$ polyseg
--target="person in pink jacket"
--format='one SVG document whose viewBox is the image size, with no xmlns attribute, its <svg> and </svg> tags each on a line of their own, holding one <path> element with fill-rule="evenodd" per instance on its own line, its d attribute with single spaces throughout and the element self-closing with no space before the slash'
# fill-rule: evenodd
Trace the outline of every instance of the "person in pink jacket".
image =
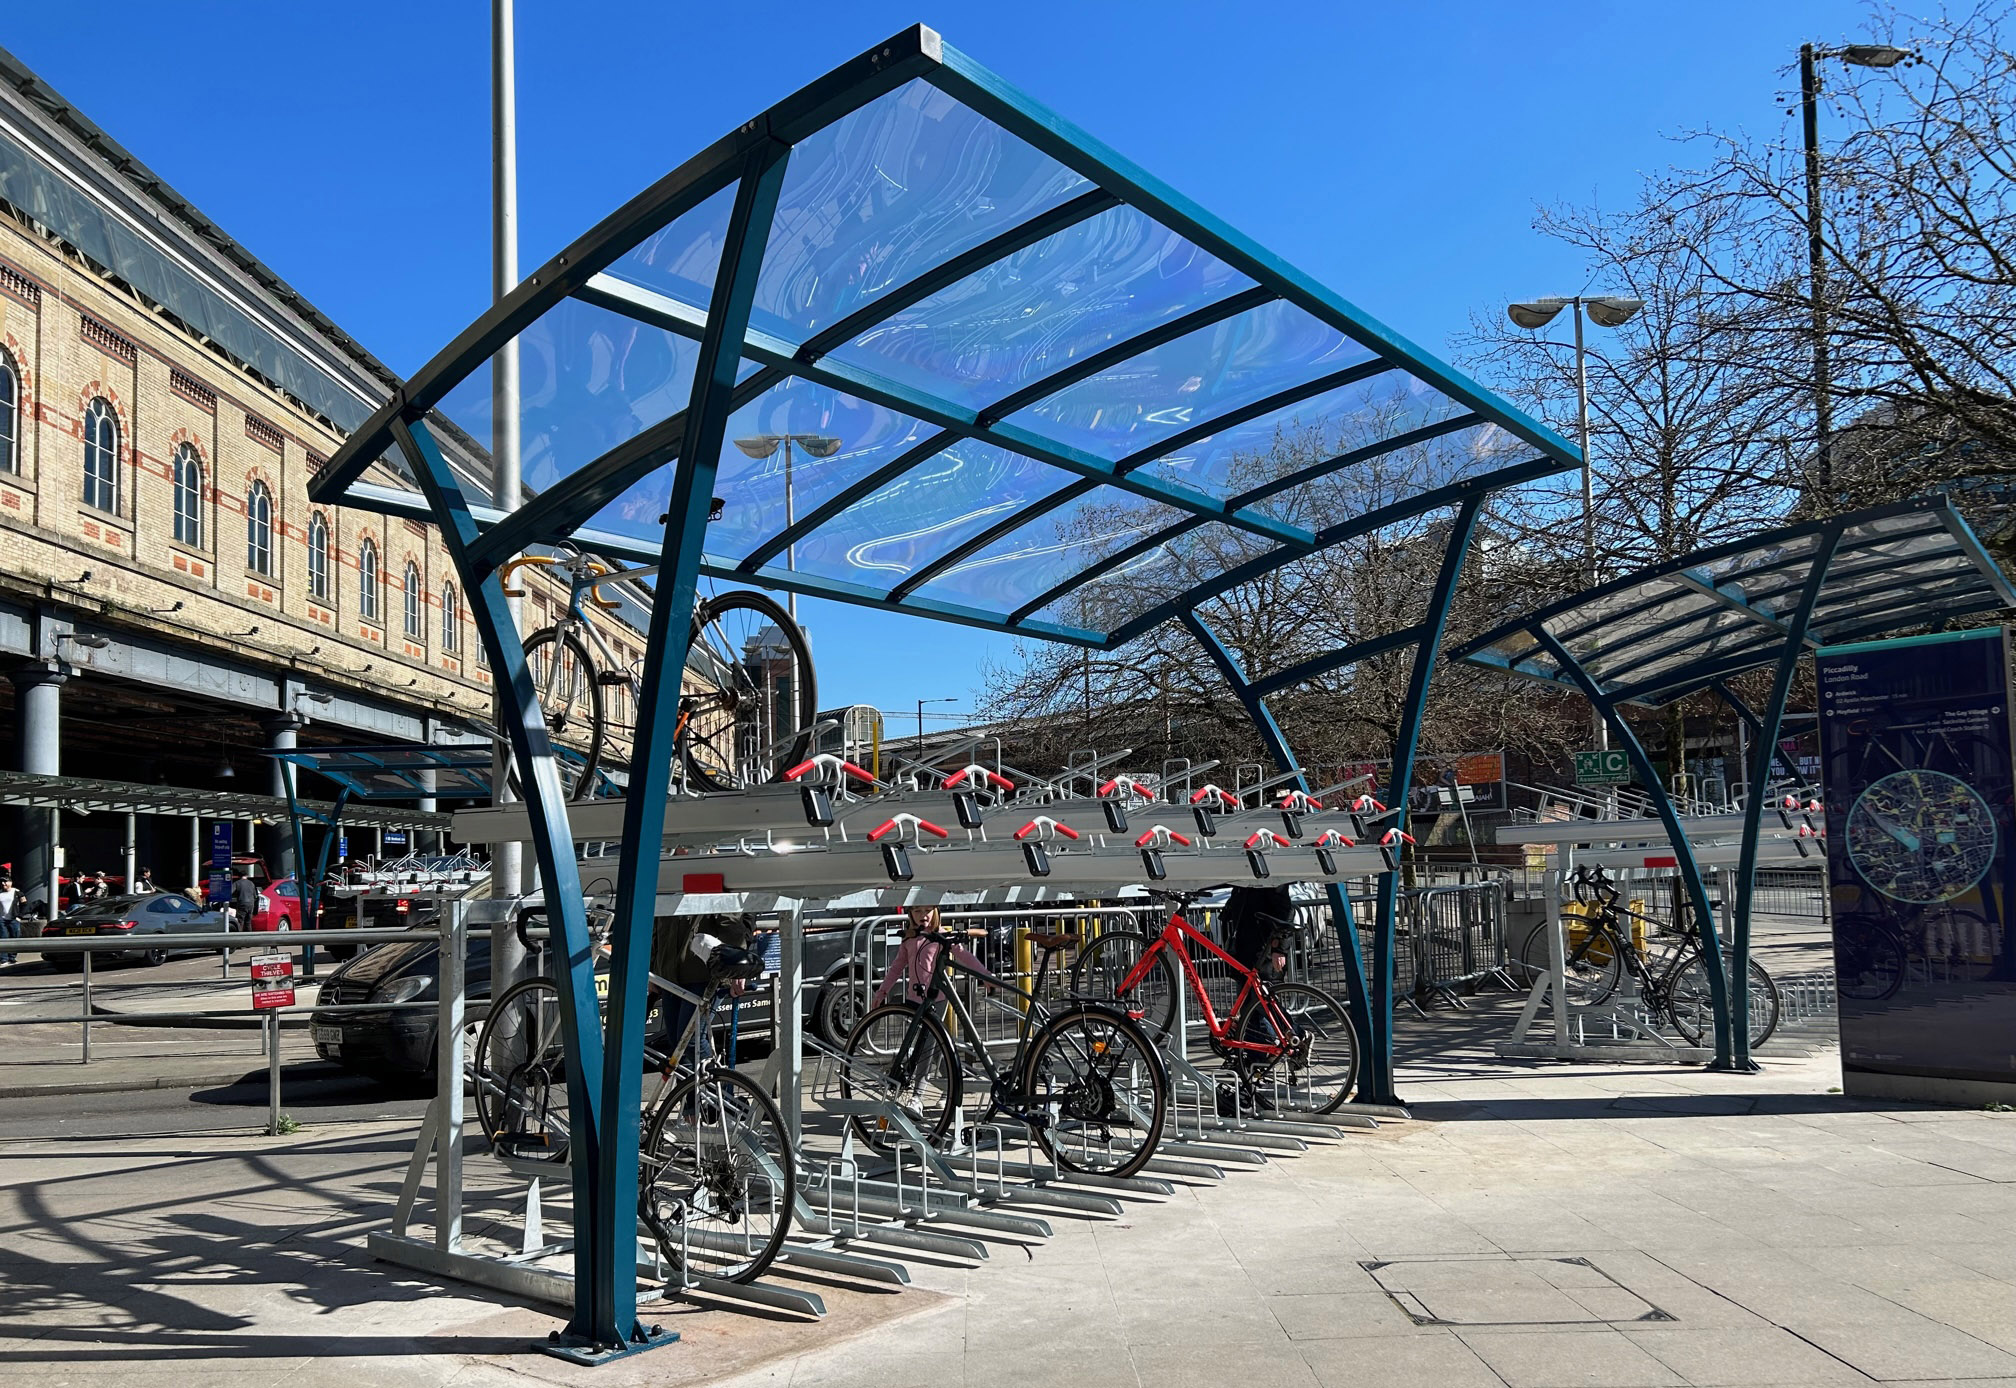
<svg viewBox="0 0 2016 1388">
<path fill-rule="evenodd" d="M 899 982 L 907 981 L 906 1000 L 915 1003 L 923 1001 L 923 991 L 937 962 L 937 950 L 950 946 L 955 960 L 985 977 L 991 978 L 991 974 L 980 960 L 964 947 L 952 942 L 941 934 L 942 922 L 939 908 L 935 906 L 909 907 L 902 932 L 903 939 L 874 996 L 873 1006 L 883 1006 Z"/>
</svg>

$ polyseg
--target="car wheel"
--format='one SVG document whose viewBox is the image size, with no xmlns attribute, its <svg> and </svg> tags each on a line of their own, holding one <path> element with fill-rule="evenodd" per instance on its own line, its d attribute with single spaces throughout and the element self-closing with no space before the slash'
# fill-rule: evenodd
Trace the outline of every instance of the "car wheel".
<svg viewBox="0 0 2016 1388">
<path fill-rule="evenodd" d="M 143 958 L 148 965 L 157 967 L 166 964 L 168 957 L 168 952 L 161 948 L 152 948 L 144 951 Z"/>
</svg>

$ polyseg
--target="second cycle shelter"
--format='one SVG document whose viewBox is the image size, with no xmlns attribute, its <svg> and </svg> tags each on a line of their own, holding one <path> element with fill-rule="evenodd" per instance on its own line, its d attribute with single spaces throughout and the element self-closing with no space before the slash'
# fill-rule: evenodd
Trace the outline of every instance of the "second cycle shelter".
<svg viewBox="0 0 2016 1388">
<path fill-rule="evenodd" d="M 427 363 L 312 479 L 312 496 L 440 525 L 497 682 L 558 950 L 574 1131 L 576 1305 L 568 1340 L 590 1359 L 654 1343 L 636 1317 L 637 1110 L 650 934 L 666 888 L 715 893 L 758 860 L 772 890 L 816 897 L 819 854 L 700 861 L 662 857 L 690 617 L 701 577 L 800 593 L 1101 652 L 1178 621 L 1228 683 L 1292 788 L 1310 789 L 1265 702 L 1270 694 L 1378 651 L 1416 651 L 1399 724 L 1402 780 L 1462 561 L 1486 496 L 1576 466 L 1577 454 L 1557 435 L 1227 226 L 921 28 L 908 29 L 794 94 L 679 166 L 558 254 Z M 555 748 L 498 575 L 528 548 L 562 543 L 641 566 L 652 596 L 628 781 L 619 814 L 608 1019 L 598 1026 L 585 909 Z M 1417 550 L 1424 614 L 1252 678 L 1212 627 L 1218 604 L 1357 537 L 1444 512 Z M 886 816 L 898 840 L 830 852 L 826 865 L 952 885 L 960 862 L 1017 872 L 1021 854 L 926 842 L 922 815 L 893 799 Z M 483 438 L 507 423 L 520 430 L 530 501 L 507 513 L 468 495 L 441 446 L 453 426 Z M 1388 862 L 1373 976 L 1354 990 L 1373 1094 L 1389 1084 L 1393 892 Z M 1276 881 L 1325 881 L 1344 941 L 1356 940 L 1334 862 L 1254 831 Z M 515 419 L 497 419 L 488 365 L 509 346 L 526 365 Z M 1093 849 L 1052 841 L 1047 855 L 1060 881 Z M 798 451 L 737 445 L 794 436 L 818 441 Z M 1134 842 L 1111 849 L 1153 876 Z"/>
<path fill-rule="evenodd" d="M 2004 611 L 2016 605 L 2016 591 L 1948 498 L 1931 496 L 1784 527 L 1647 568 L 1534 609 L 1453 650 L 1454 657 L 1580 693 L 1600 711 L 1657 810 L 1660 842 L 1680 876 L 1700 933 L 1715 1015 L 1715 1068 L 1752 1069 L 1747 990 L 1756 871 L 1768 824 L 1780 827 L 1764 800 L 1799 662 L 1812 650 Z M 1751 731 L 1751 762 L 1739 830 L 1730 940 L 1720 942 L 1701 867 L 1702 849 L 1623 712 L 1624 707 L 1657 708 L 1706 689 L 1715 692 Z M 1767 701 L 1754 710 L 1729 687 L 1731 679 L 1761 669 L 1774 674 Z M 1613 822 L 1573 826 L 1551 832 L 1610 844 L 1634 839 Z"/>
</svg>

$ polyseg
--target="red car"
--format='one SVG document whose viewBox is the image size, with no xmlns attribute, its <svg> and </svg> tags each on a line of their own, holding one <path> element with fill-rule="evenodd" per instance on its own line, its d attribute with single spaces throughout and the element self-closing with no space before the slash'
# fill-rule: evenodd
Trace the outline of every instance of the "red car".
<svg viewBox="0 0 2016 1388">
<path fill-rule="evenodd" d="M 269 882 L 261 890 L 260 906 L 253 916 L 251 928 L 255 931 L 281 931 L 301 928 L 302 901 L 300 887 L 296 879 L 291 877 L 275 882 Z"/>
</svg>

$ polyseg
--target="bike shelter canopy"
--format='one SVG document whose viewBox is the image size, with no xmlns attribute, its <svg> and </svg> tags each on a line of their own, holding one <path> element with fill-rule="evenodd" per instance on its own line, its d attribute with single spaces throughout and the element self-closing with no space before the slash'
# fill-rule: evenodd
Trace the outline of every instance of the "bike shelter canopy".
<svg viewBox="0 0 2016 1388">
<path fill-rule="evenodd" d="M 1948 498 L 1935 495 L 1780 528 L 1653 566 L 1538 608 L 1456 648 L 1451 657 L 1579 692 L 1601 711 L 1654 801 L 1696 916 L 1716 1014 L 1716 1066 L 1750 1069 L 1748 991 L 1751 920 L 1764 796 L 1797 666 L 1807 651 L 2016 608 L 2016 591 Z M 1710 688 L 1754 731 L 1729 942 L 1720 942 L 1696 855 L 1672 799 L 1619 706 L 1660 706 Z M 1771 694 L 1762 709 L 1751 710 L 1728 688 L 1727 680 L 1763 668 L 1775 672 Z"/>
<path fill-rule="evenodd" d="M 1578 465 L 1560 437 L 1212 217 L 920 28 L 907 30 L 776 105 L 667 175 L 552 259 L 430 361 L 315 474 L 311 496 L 441 525 L 499 687 L 561 959 L 570 1102 L 575 1121 L 576 1341 L 594 1347 L 644 1346 L 635 1301 L 636 1108 L 657 864 L 630 852 L 616 886 L 608 1024 L 598 1027 L 583 904 L 555 756 L 497 570 L 528 548 L 563 543 L 655 569 L 622 841 L 655 844 L 670 783 L 676 709 L 697 579 L 704 575 L 1104 650 L 1178 619 L 1203 643 L 1285 771 L 1295 763 L 1262 698 L 1289 682 L 1401 644 L 1417 649 L 1400 739 L 1409 754 L 1454 585 L 1485 495 Z M 1334 544 L 1444 507 L 1455 511 L 1427 618 L 1405 631 L 1251 684 L 1199 615 L 1201 604 Z M 510 513 L 468 499 L 435 440 L 447 423 L 481 437 L 515 423 L 531 498 Z M 488 364 L 514 344 L 524 373 L 515 420 L 498 420 Z M 1394 872 L 1381 897 L 1376 1012 L 1390 1013 Z M 380 462 L 419 490 L 370 480 Z"/>
</svg>

